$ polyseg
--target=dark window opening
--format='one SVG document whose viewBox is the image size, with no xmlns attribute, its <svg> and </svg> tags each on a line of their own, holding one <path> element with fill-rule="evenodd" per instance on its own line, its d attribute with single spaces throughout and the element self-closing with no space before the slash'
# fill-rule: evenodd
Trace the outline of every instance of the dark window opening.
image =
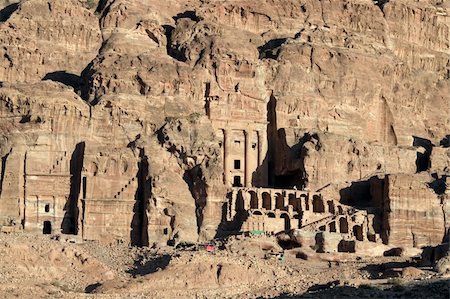
<svg viewBox="0 0 450 299">
<path fill-rule="evenodd" d="M 332 232 L 336 232 L 336 224 L 335 222 L 331 222 L 329 225 L 329 231 Z"/>
<path fill-rule="evenodd" d="M 241 181 L 241 177 L 239 176 L 234 176 L 233 183 L 233 187 L 242 187 Z"/>
<path fill-rule="evenodd" d="M 250 208 L 253 209 L 258 209 L 258 201 L 257 194 L 254 192 L 250 192 L 251 196 L 250 203 Z"/>
<path fill-rule="evenodd" d="M 164 228 L 163 231 L 164 235 L 168 235 L 168 228 Z"/>
<path fill-rule="evenodd" d="M 52 232 L 52 225 L 50 221 L 44 221 L 43 226 L 43 234 L 51 234 Z"/>
<path fill-rule="evenodd" d="M 252 145 L 253 150 L 254 149 L 256 149 L 256 145 L 258 144 L 254 143 Z"/>
<path fill-rule="evenodd" d="M 283 214 L 279 217 L 283 219 L 284 219 L 284 228 L 285 230 L 289 230 L 291 229 L 290 218 L 287 214 Z"/>
<path fill-rule="evenodd" d="M 319 196 L 315 195 L 313 197 L 313 212 L 318 213 L 324 213 L 325 211 L 325 209 L 324 204 L 322 200 Z"/>
<path fill-rule="evenodd" d="M 241 161 L 239 160 L 234 160 L 234 169 L 241 169 Z"/>
<path fill-rule="evenodd" d="M 263 208 L 267 210 L 271 210 L 271 197 L 269 193 L 265 192 L 262 194 L 263 202 Z"/>
<path fill-rule="evenodd" d="M 47 214 L 50 210 L 50 204 L 46 204 L 45 207 L 45 211 Z"/>
<path fill-rule="evenodd" d="M 236 140 L 234 141 L 235 145 L 240 145 L 240 141 L 238 140 Z"/>
<path fill-rule="evenodd" d="M 348 223 L 346 218 L 343 217 L 339 219 L 340 233 L 348 233 Z"/>
</svg>

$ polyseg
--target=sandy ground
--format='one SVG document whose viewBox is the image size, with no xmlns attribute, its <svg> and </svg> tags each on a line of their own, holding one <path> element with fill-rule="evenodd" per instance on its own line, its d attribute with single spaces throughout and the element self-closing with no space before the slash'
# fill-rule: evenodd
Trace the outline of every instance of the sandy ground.
<svg viewBox="0 0 450 299">
<path fill-rule="evenodd" d="M 364 258 L 349 254 L 326 255 L 296 248 L 284 251 L 271 237 L 233 238 L 216 244 L 214 252 L 207 251 L 203 246 L 177 248 L 165 247 L 143 248 L 128 247 L 124 244 L 104 245 L 97 242 L 78 243 L 66 237 L 33 235 L 24 233 L 0 234 L 0 293 L 2 298 L 375 298 L 450 298 L 450 277 L 438 275 L 429 268 L 420 267 L 413 259 L 398 257 Z"/>
</svg>

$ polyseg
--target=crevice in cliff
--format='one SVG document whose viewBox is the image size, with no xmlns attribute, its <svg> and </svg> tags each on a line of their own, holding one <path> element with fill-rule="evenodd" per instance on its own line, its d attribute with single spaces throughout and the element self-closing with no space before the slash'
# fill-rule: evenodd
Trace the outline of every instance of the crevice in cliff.
<svg viewBox="0 0 450 299">
<path fill-rule="evenodd" d="M 384 6 L 390 1 L 388 0 L 373 0 L 373 2 L 376 6 L 380 8 L 380 9 L 384 14 Z"/>
<path fill-rule="evenodd" d="M 95 12 L 99 14 L 102 14 L 102 18 L 103 17 L 108 13 L 110 8 L 113 3 L 114 5 L 115 0 L 112 1 L 107 8 L 108 0 L 99 0 L 98 4 L 96 8 Z M 105 9 L 108 8 L 108 10 Z"/>
<path fill-rule="evenodd" d="M 268 123 L 267 127 L 268 145 L 267 157 L 268 159 L 268 186 L 274 186 L 275 182 L 275 174 L 273 170 L 275 169 L 275 147 L 278 142 L 277 135 L 277 119 L 276 108 L 277 100 L 272 92 L 269 101 L 267 105 L 267 119 Z"/>
<path fill-rule="evenodd" d="M 19 4 L 21 3 L 13 3 L 0 10 L 0 22 L 6 22 L 11 16 L 19 7 Z"/>
<path fill-rule="evenodd" d="M 100 97 L 98 95 L 96 90 L 93 100 L 89 98 L 91 97 L 92 75 L 94 74 L 93 65 L 93 61 L 91 61 L 82 72 L 80 76 L 81 82 L 79 89 L 77 91 L 78 95 L 85 101 L 90 104 L 94 106 L 100 101 Z"/>
<path fill-rule="evenodd" d="M 0 184 L 0 199 L 2 194 L 3 189 L 3 185 L 6 169 L 6 165 L 8 157 L 10 154 L 12 150 L 10 150 L 10 152 L 6 154 L 6 155 L 1 158 L 1 167 Z"/>
<path fill-rule="evenodd" d="M 82 170 L 84 161 L 85 141 L 77 144 L 72 154 L 70 162 L 70 191 L 69 196 L 63 210 L 65 211 L 64 217 L 61 226 L 61 230 L 63 234 L 72 234 L 77 235 L 79 231 L 78 222 L 79 215 L 80 213 L 78 205 L 78 201 L 81 189 L 82 177 Z"/>
<path fill-rule="evenodd" d="M 186 170 L 183 176 L 184 181 L 188 184 L 188 187 L 191 193 L 191 194 L 195 201 L 196 211 L 197 229 L 197 233 L 199 233 L 203 223 L 203 210 L 206 206 L 207 192 L 207 185 L 200 165 L 197 165 L 192 168 L 188 170 Z"/>
<path fill-rule="evenodd" d="M 151 192 L 151 178 L 149 175 L 149 165 L 148 158 L 145 153 L 145 149 L 139 149 L 139 153 L 138 172 L 136 176 L 137 177 L 138 187 L 135 194 L 135 203 L 133 209 L 133 216 L 131 224 L 131 229 L 130 233 L 131 245 L 136 246 L 149 246 L 148 224 L 149 222 L 147 214 L 147 210 L 149 203 Z"/>
<path fill-rule="evenodd" d="M 442 241 L 443 243 L 448 242 L 448 241 L 450 230 L 446 225 L 448 222 L 446 210 L 446 205 L 447 205 L 446 201 L 448 200 L 446 195 L 447 187 L 447 181 L 448 175 L 444 175 L 440 176 L 436 173 L 433 173 L 432 176 L 435 179 L 429 183 L 428 182 L 428 187 L 432 189 L 435 193 L 440 201 L 440 205 L 442 212 L 442 216 L 444 225 L 443 228 L 443 236 L 444 236 Z"/>
<path fill-rule="evenodd" d="M 143 79 L 137 74 L 135 77 L 136 80 L 138 84 L 138 89 L 140 94 L 142 95 L 146 95 L 151 89 L 151 87 L 147 85 Z"/>
</svg>

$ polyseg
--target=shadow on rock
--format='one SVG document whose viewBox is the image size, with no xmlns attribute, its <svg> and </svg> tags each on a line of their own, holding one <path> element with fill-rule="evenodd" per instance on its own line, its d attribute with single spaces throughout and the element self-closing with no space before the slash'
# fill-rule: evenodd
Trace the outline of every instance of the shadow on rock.
<svg viewBox="0 0 450 299">
<path fill-rule="evenodd" d="M 97 288 L 101 286 L 101 283 L 97 283 L 99 282 L 92 284 L 87 286 L 85 289 L 85 293 L 93 293 Z"/>
<path fill-rule="evenodd" d="M 165 254 L 165 255 L 160 256 L 153 258 L 148 258 L 142 254 L 135 260 L 133 268 L 126 272 L 130 274 L 134 277 L 139 276 L 143 276 L 152 273 L 157 272 L 158 270 L 166 268 L 169 263 L 171 259 L 170 255 Z"/>
<path fill-rule="evenodd" d="M 373 279 L 386 278 L 386 271 L 392 269 L 397 269 L 409 267 L 413 267 L 417 266 L 417 264 L 412 262 L 405 261 L 403 262 L 390 262 L 379 264 L 373 264 L 360 268 L 360 270 L 366 270 L 370 275 L 370 279 Z"/>
<path fill-rule="evenodd" d="M 54 72 L 48 73 L 44 76 L 42 80 L 48 80 L 61 83 L 67 86 L 74 88 L 75 92 L 79 90 L 82 83 L 81 77 L 74 74 L 68 73 L 64 71 L 56 71 Z"/>
<path fill-rule="evenodd" d="M 329 284 L 312 286 L 307 292 L 301 295 L 289 294 L 283 294 L 274 298 L 280 299 L 283 298 L 339 298 L 423 298 L 444 299 L 448 299 L 450 295 L 450 280 L 438 280 L 440 281 L 426 282 L 420 282 L 413 284 L 405 285 L 397 282 L 383 288 L 372 285 L 361 285 L 357 287 L 351 286 L 334 286 Z"/>
</svg>

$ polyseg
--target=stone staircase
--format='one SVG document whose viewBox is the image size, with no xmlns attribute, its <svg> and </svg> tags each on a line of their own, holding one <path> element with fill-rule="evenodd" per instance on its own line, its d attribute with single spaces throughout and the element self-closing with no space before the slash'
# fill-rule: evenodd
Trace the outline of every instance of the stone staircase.
<svg viewBox="0 0 450 299">
<path fill-rule="evenodd" d="M 115 199 L 119 198 L 122 193 L 127 189 L 128 189 L 131 184 L 131 183 L 135 181 L 136 177 L 131 177 L 133 178 L 129 179 L 127 183 L 115 194 L 113 198 Z"/>
<path fill-rule="evenodd" d="M 54 162 L 49 171 L 49 174 L 53 174 L 60 173 L 61 171 L 61 167 L 64 160 L 67 156 L 67 152 L 63 152 Z"/>
</svg>

